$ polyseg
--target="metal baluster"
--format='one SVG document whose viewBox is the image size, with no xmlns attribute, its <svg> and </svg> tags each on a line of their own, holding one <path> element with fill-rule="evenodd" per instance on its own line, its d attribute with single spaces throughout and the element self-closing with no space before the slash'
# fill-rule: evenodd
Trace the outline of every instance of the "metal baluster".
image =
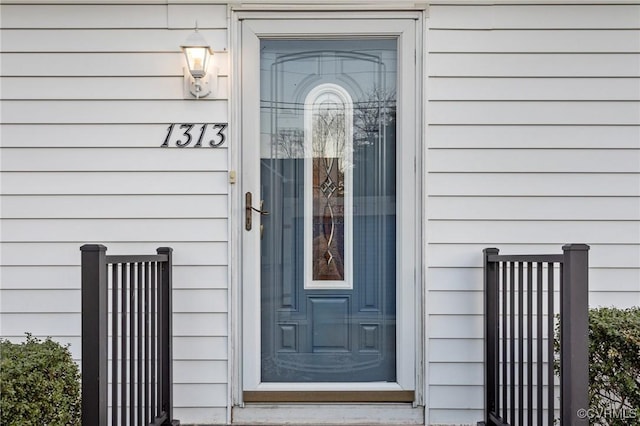
<svg viewBox="0 0 640 426">
<path fill-rule="evenodd" d="M 554 363 L 554 299 L 554 263 L 548 263 L 548 322 L 547 326 L 548 340 L 547 352 L 548 360 L 548 369 L 547 373 L 548 387 L 548 426 L 554 426 L 554 373 L 553 369 Z"/>
<path fill-rule="evenodd" d="M 530 262 L 527 263 L 527 398 L 528 402 L 527 407 L 527 425 L 532 426 L 533 424 L 533 354 L 533 283 L 533 264 Z"/>
<path fill-rule="evenodd" d="M 121 409 L 120 420 L 122 426 L 127 426 L 127 420 L 126 414 L 127 410 L 127 319 L 128 315 L 127 296 L 127 264 L 123 263 L 121 266 L 121 279 L 122 283 L 121 290 L 121 310 L 122 314 L 121 327 L 121 394 Z"/>
<path fill-rule="evenodd" d="M 515 397 L 516 393 L 515 386 L 515 311 L 515 262 L 509 262 L 510 268 L 510 347 L 510 419 L 508 423 L 512 423 L 515 421 L 516 413 L 516 401 Z"/>
<path fill-rule="evenodd" d="M 138 261 L 137 266 L 137 415 L 138 425 L 143 425 L 142 406 L 143 391 L 142 387 L 143 377 L 143 361 L 144 357 L 143 350 L 143 299 L 143 263 Z"/>
<path fill-rule="evenodd" d="M 159 267 L 159 263 L 157 262 L 152 264 L 151 273 L 151 342 L 151 354 L 150 358 L 151 362 L 151 405 L 150 409 L 152 420 L 158 415 L 156 404 L 157 389 L 156 376 L 157 369 L 156 350 L 156 342 L 157 338 L 156 333 L 156 325 L 157 321 L 156 312 L 156 302 L 157 280 L 157 270 Z"/>
<path fill-rule="evenodd" d="M 150 266 L 149 262 L 145 262 L 144 267 L 145 272 L 144 287 L 144 307 L 145 329 L 144 341 L 145 343 L 144 374 L 144 424 L 147 425 L 149 424 L 149 368 L 150 348 L 149 317 L 149 298 Z"/>
<path fill-rule="evenodd" d="M 118 264 L 112 264 L 112 308 L 112 368 L 111 377 L 112 385 L 111 389 L 112 397 L 112 425 L 118 425 L 118 353 Z"/>
<path fill-rule="evenodd" d="M 536 286 L 537 296 L 537 302 L 536 306 L 537 310 L 537 336 L 536 340 L 537 358 L 536 368 L 537 378 L 537 425 L 543 426 L 543 335 L 542 331 L 543 327 L 543 262 L 537 262 L 537 282 Z"/>
<path fill-rule="evenodd" d="M 518 365 L 518 382 L 519 404 L 518 416 L 519 420 L 518 425 L 524 425 L 524 338 L 524 291 L 523 287 L 524 279 L 524 265 L 522 262 L 518 262 L 518 356 L 519 360 Z"/>
<path fill-rule="evenodd" d="M 129 290 L 130 319 L 129 330 L 129 352 L 130 356 L 129 363 L 129 398 L 128 402 L 129 408 L 129 417 L 130 425 L 133 426 L 136 424 L 135 419 L 135 408 L 134 404 L 135 398 L 135 299 L 135 286 L 136 282 L 135 275 L 135 263 L 129 263 L 129 282 L 130 286 Z"/>
<path fill-rule="evenodd" d="M 502 395 L 503 403 L 502 412 L 502 417 L 505 421 L 507 418 L 508 398 L 507 387 L 507 336 L 508 300 L 508 290 L 507 286 L 508 278 L 508 266 L 506 262 L 501 262 L 502 268 L 502 382 Z"/>
</svg>

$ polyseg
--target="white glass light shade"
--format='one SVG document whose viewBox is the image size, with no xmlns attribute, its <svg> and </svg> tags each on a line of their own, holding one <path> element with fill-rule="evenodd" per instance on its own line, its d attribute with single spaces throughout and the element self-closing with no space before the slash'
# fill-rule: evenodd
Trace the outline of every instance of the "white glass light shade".
<svg viewBox="0 0 640 426">
<path fill-rule="evenodd" d="M 195 78 L 201 78 L 205 76 L 207 71 L 207 66 L 209 59 L 213 53 L 203 36 L 197 30 L 190 35 L 181 47 L 185 55 L 190 74 Z"/>
</svg>

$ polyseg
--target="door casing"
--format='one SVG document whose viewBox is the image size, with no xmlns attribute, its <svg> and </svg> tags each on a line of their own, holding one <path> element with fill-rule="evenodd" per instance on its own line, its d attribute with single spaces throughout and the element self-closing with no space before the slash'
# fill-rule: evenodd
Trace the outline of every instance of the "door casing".
<svg viewBox="0 0 640 426">
<path fill-rule="evenodd" d="M 290 13 L 245 12 L 237 14 L 232 34 L 236 49 L 231 68 L 240 78 L 234 83 L 232 93 L 238 100 L 231 103 L 230 117 L 238 122 L 233 128 L 238 148 L 230 154 L 231 166 L 239 171 L 239 183 L 232 188 L 232 219 L 230 223 L 230 233 L 237 243 L 232 249 L 237 272 L 231 277 L 230 316 L 231 405 L 243 404 L 243 391 L 372 391 L 416 390 L 414 404 L 423 405 L 424 361 L 424 340 L 422 265 L 422 178 L 421 173 L 422 143 L 422 60 L 422 12 L 368 13 L 366 19 L 360 19 L 355 13 Z M 259 231 L 247 232 L 242 225 L 244 221 L 243 194 L 248 191 L 259 194 L 259 126 L 241 123 L 257 123 L 259 119 L 259 80 L 255 77 L 259 67 L 259 54 L 260 38 L 319 38 L 397 36 L 399 38 L 398 124 L 397 128 L 399 144 L 397 156 L 398 214 L 397 273 L 397 383 L 260 383 L 260 281 Z"/>
</svg>

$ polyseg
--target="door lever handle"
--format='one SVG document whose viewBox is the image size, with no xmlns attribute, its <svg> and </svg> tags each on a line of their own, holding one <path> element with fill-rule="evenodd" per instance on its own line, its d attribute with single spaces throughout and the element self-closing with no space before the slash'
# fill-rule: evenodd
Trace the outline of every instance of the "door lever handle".
<svg viewBox="0 0 640 426">
<path fill-rule="evenodd" d="M 264 201 L 261 199 L 260 205 L 260 209 L 253 207 L 252 202 L 252 193 L 248 191 L 245 195 L 245 229 L 248 231 L 252 229 L 252 212 L 254 211 L 262 215 L 269 215 L 268 211 L 263 210 Z"/>
</svg>

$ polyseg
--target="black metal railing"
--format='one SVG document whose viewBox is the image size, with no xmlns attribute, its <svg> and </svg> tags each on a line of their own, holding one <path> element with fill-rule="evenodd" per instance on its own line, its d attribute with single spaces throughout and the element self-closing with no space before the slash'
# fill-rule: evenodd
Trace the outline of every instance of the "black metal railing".
<svg viewBox="0 0 640 426">
<path fill-rule="evenodd" d="M 587 425 L 588 421 L 585 415 L 588 405 L 588 254 L 589 246 L 583 244 L 563 245 L 563 255 L 500 255 L 497 248 L 484 249 L 485 337 L 485 425 L 533 426 L 554 426 L 558 417 L 561 426 Z M 559 313 L 560 340 L 559 363 L 560 371 L 559 392 L 556 396 L 556 382 L 554 378 L 554 330 Z M 559 304 L 553 297 L 559 292 Z"/>
<path fill-rule="evenodd" d="M 106 256 L 107 247 L 100 245 L 85 245 L 81 248 L 82 267 L 82 425 L 106 426 L 110 419 L 112 425 L 175 425 L 180 423 L 172 418 L 172 248 L 158 248 L 156 255 Z"/>
</svg>

